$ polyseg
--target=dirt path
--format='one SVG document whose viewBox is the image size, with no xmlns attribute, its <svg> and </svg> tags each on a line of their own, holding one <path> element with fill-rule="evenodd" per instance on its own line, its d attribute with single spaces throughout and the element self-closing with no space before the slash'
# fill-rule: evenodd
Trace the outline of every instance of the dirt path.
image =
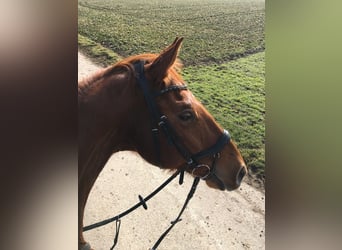
<svg viewBox="0 0 342 250">
<path fill-rule="evenodd" d="M 196 193 L 182 217 L 182 221 L 178 223 L 161 244 L 158 249 L 165 250 L 194 249 L 198 250 L 235 249 L 265 249 L 265 194 L 244 182 L 238 190 L 231 192 L 224 192 L 210 189 L 204 182 L 200 182 Z M 170 174 L 146 163 L 138 154 L 130 152 L 120 152 L 113 155 L 98 178 L 88 200 L 85 213 L 85 225 L 93 223 L 114 216 L 138 202 L 138 195 L 146 196 L 164 181 Z M 177 216 L 192 183 L 192 177 L 187 175 L 183 185 L 179 186 L 176 179 L 168 187 L 147 203 L 148 211 L 141 208 L 122 219 L 119 241 L 116 249 L 142 249 L 146 250 L 152 247 L 155 242 L 173 219 Z M 85 233 L 85 237 L 96 250 L 109 249 L 112 245 L 115 232 L 115 223 Z M 79 79 L 91 73 L 99 68 L 84 56 L 78 53 L 79 63 L 78 75 Z"/>
</svg>

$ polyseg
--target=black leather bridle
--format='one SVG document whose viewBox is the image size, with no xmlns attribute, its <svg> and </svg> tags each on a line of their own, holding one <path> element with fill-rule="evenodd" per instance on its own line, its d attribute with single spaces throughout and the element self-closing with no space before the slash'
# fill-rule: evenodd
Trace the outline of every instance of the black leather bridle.
<svg viewBox="0 0 342 250">
<path fill-rule="evenodd" d="M 176 133 L 169 122 L 166 115 L 161 114 L 157 106 L 155 99 L 157 97 L 172 91 L 188 90 L 186 85 L 172 85 L 154 93 L 150 88 L 150 85 L 144 74 L 144 61 L 139 61 L 134 64 L 136 74 L 137 82 L 143 92 L 151 117 L 151 128 L 157 157 L 159 165 L 161 165 L 160 156 L 159 130 L 166 136 L 169 143 L 173 145 L 185 160 L 185 167 L 179 169 L 170 177 L 150 194 L 144 198 L 140 195 L 138 196 L 140 201 L 132 207 L 113 217 L 87 226 L 83 227 L 83 231 L 86 231 L 103 226 L 114 221 L 116 222 L 116 231 L 113 244 L 111 250 L 117 245 L 119 233 L 121 225 L 121 219 L 142 205 L 147 210 L 147 204 L 145 203 L 158 193 L 174 179 L 180 174 L 179 184 L 183 184 L 184 171 L 190 171 L 195 177 L 192 185 L 183 206 L 175 220 L 173 220 L 169 226 L 154 244 L 151 250 L 156 250 L 161 242 L 175 225 L 181 221 L 181 217 L 190 200 L 193 196 L 200 179 L 205 179 L 212 177 L 216 179 L 224 190 L 224 183 L 215 175 L 215 167 L 221 151 L 225 145 L 230 142 L 230 134 L 224 129 L 222 134 L 218 139 L 214 145 L 197 153 L 192 153 L 179 141 Z M 211 156 L 214 158 L 211 169 L 208 165 L 199 163 L 199 160 Z M 201 172 L 200 169 L 205 169 L 205 174 L 199 175 L 195 172 Z"/>
<path fill-rule="evenodd" d="M 137 83 L 142 90 L 151 118 L 151 128 L 157 160 L 160 167 L 161 165 L 160 152 L 159 131 L 162 131 L 168 142 L 172 145 L 174 145 L 177 150 L 185 160 L 186 163 L 183 172 L 186 170 L 191 172 L 195 177 L 199 177 L 202 179 L 206 179 L 213 176 L 221 182 L 217 177 L 215 173 L 215 169 L 216 163 L 224 146 L 230 142 L 230 133 L 224 129 L 222 134 L 218 139 L 215 144 L 208 148 L 196 153 L 191 153 L 179 140 L 176 132 L 168 120 L 167 116 L 161 113 L 156 103 L 156 97 L 166 94 L 173 91 L 187 90 L 188 88 L 185 84 L 179 85 L 172 85 L 156 92 L 151 90 L 151 86 L 145 76 L 144 69 L 145 61 L 139 61 L 133 64 L 136 74 Z M 205 164 L 199 163 L 199 160 L 210 156 L 214 158 L 211 168 Z M 195 173 L 202 173 L 206 173 L 199 176 Z"/>
</svg>

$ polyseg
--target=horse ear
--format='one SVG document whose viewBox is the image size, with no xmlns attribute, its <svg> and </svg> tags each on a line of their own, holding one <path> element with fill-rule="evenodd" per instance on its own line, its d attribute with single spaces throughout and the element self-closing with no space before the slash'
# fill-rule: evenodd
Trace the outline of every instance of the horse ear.
<svg viewBox="0 0 342 250">
<path fill-rule="evenodd" d="M 167 74 L 168 69 L 173 65 L 177 58 L 179 50 L 183 40 L 183 38 L 179 38 L 177 37 L 172 44 L 161 52 L 159 56 L 150 63 L 150 64 L 146 65 L 146 70 L 151 78 L 158 83 L 162 81 L 163 79 Z"/>
</svg>

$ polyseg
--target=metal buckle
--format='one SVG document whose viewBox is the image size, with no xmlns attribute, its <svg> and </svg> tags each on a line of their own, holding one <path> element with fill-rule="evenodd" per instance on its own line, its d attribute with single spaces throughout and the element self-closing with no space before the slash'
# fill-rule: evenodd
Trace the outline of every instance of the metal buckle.
<svg viewBox="0 0 342 250">
<path fill-rule="evenodd" d="M 220 152 L 216 152 L 218 153 L 214 154 L 214 158 L 219 159 L 221 156 Z"/>
<path fill-rule="evenodd" d="M 160 127 L 165 125 L 166 121 L 167 121 L 167 117 L 164 115 L 163 115 L 158 119 L 161 121 L 158 122 L 158 126 L 160 126 Z"/>
<path fill-rule="evenodd" d="M 192 165 L 194 162 L 192 158 L 191 157 L 187 163 L 188 165 Z"/>
</svg>

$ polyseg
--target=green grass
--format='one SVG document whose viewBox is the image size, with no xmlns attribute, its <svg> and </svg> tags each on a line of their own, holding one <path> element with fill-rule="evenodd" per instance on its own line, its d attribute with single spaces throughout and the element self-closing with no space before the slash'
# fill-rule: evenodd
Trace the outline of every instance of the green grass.
<svg viewBox="0 0 342 250">
<path fill-rule="evenodd" d="M 236 141 L 249 168 L 258 175 L 258 177 L 263 178 L 265 165 L 265 140 L 265 74 L 264 51 L 250 56 L 226 63 L 218 65 L 200 66 L 192 66 L 188 67 L 183 70 L 183 76 L 195 96 L 205 105 L 208 110 L 224 128 L 230 131 L 234 141 Z"/>
<path fill-rule="evenodd" d="M 121 59 L 121 57 L 111 50 L 102 46 L 99 44 L 95 42 L 90 39 L 78 34 L 78 45 L 81 51 L 92 58 L 95 62 L 102 66 L 108 66 Z"/>
<path fill-rule="evenodd" d="M 265 15 L 264 0 L 176 0 L 172 1 L 156 0 L 79 0 L 79 48 L 104 66 L 114 63 L 121 57 L 148 52 L 158 53 L 173 41 L 176 36 L 181 36 L 185 38 L 179 55 L 185 65 L 182 73 L 191 90 L 223 127 L 229 131 L 236 142 L 249 168 L 254 172 L 256 177 L 264 180 L 265 168 L 265 59 L 264 23 Z"/>
<path fill-rule="evenodd" d="M 153 52 L 158 53 L 167 45 L 171 43 L 176 36 L 185 36 L 181 58 L 185 65 L 193 65 L 222 62 L 264 50 L 265 46 L 264 37 L 264 29 L 265 9 L 263 0 L 175 0 L 171 1 L 157 0 L 152 1 L 148 0 L 79 0 L 78 14 L 79 33 L 125 57 L 144 52 Z"/>
</svg>

